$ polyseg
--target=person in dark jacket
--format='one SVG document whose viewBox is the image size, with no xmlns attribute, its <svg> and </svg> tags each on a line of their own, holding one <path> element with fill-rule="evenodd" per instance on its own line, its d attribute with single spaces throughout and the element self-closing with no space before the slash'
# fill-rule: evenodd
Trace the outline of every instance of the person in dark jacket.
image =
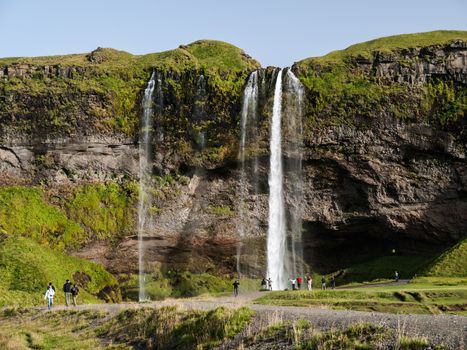
<svg viewBox="0 0 467 350">
<path fill-rule="evenodd" d="M 240 284 L 238 280 L 237 280 L 233 283 L 234 291 L 234 296 L 237 297 L 239 289 L 239 284 Z"/>
<path fill-rule="evenodd" d="M 70 302 L 71 292 L 72 285 L 70 281 L 69 282 L 68 278 L 63 286 L 63 290 L 65 294 L 65 298 L 66 306 L 69 306 Z"/>
<path fill-rule="evenodd" d="M 72 300 L 73 306 L 75 306 L 77 305 L 76 300 L 77 302 L 77 297 L 79 292 L 79 288 L 78 288 L 75 283 L 71 289 Z"/>
</svg>

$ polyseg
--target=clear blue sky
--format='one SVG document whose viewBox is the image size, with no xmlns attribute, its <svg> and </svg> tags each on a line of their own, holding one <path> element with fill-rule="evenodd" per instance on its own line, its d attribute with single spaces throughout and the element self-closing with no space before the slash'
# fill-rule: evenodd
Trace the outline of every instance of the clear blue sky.
<svg viewBox="0 0 467 350">
<path fill-rule="evenodd" d="M 136 54 L 164 51 L 200 39 L 214 39 L 226 41 L 242 48 L 249 54 L 260 61 L 264 65 L 287 66 L 298 60 L 311 56 L 319 56 L 334 50 L 344 48 L 352 44 L 388 35 L 445 29 L 467 30 L 467 0 L 264 0 L 108 0 L 0 0 L 0 57 L 17 56 L 34 56 L 88 52 L 99 46 L 120 49 Z"/>
</svg>

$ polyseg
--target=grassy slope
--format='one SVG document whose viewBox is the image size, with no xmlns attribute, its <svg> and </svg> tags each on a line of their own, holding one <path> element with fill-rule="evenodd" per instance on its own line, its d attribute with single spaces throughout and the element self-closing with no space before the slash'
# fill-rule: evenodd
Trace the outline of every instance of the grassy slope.
<svg viewBox="0 0 467 350">
<path fill-rule="evenodd" d="M 32 238 L 36 241 L 59 250 L 77 248 L 93 239 L 116 239 L 133 231 L 134 221 L 134 210 L 133 206 L 137 200 L 138 190 L 132 182 L 121 186 L 113 183 L 107 184 L 89 184 L 71 188 L 66 196 L 59 196 L 62 203 L 54 204 L 50 203 L 51 198 L 42 187 L 0 186 L 0 229 L 12 235 L 19 235 Z"/>
<path fill-rule="evenodd" d="M 116 279 L 101 266 L 86 260 L 68 256 L 64 254 L 38 244 L 30 239 L 22 237 L 9 237 L 0 241 L 0 305 L 39 305 L 44 303 L 43 297 L 48 282 L 53 282 L 57 290 L 56 302 L 64 304 L 64 297 L 60 291 L 66 279 L 73 280 L 73 275 L 78 272 L 84 273 L 90 277 L 90 281 L 81 290 L 79 298 L 80 302 L 102 302 L 95 296 L 106 287 L 115 287 L 117 283 Z M 118 300 L 118 293 L 112 297 Z"/>
<path fill-rule="evenodd" d="M 464 238 L 463 240 L 453 247 L 449 249 L 445 252 L 432 263 L 426 270 L 423 274 L 427 276 L 461 277 L 467 277 L 467 238 Z"/>
<path fill-rule="evenodd" d="M 344 60 L 350 57 L 355 57 L 359 56 L 367 58 L 372 57 L 372 52 L 377 51 L 386 53 L 397 52 L 404 49 L 446 44 L 455 40 L 459 40 L 467 41 L 467 31 L 459 31 L 439 30 L 441 31 L 424 32 L 420 33 L 396 35 L 376 39 L 365 42 L 352 45 L 345 49 L 331 52 L 321 57 L 308 58 L 299 62 L 306 63 L 311 61 L 330 62 L 336 63 Z"/>
</svg>

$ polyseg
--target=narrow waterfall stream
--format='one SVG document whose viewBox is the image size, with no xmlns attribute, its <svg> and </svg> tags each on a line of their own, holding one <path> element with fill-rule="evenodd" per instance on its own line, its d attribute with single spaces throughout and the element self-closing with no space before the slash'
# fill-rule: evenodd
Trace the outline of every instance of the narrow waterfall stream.
<svg viewBox="0 0 467 350">
<path fill-rule="evenodd" d="M 242 251 L 241 247 L 243 238 L 245 237 L 247 226 L 247 217 L 248 209 L 245 201 L 248 194 L 251 180 L 248 175 L 246 167 L 246 147 L 250 142 L 254 141 L 251 130 L 257 127 L 256 122 L 256 118 L 258 102 L 258 72 L 254 71 L 249 78 L 244 92 L 241 116 L 241 132 L 239 152 L 240 168 L 240 181 L 238 211 L 239 209 L 239 225 L 238 230 L 239 240 L 237 244 L 236 270 L 239 276 L 241 272 L 240 265 L 240 259 Z M 257 157 L 255 157 L 254 167 L 257 167 Z M 254 176 L 257 172 L 257 169 L 253 169 Z M 256 185 L 256 180 L 253 178 L 253 184 Z"/>
<path fill-rule="evenodd" d="M 140 188 L 138 212 L 138 248 L 139 252 L 138 256 L 139 278 L 139 301 L 143 301 L 147 299 L 145 291 L 144 262 L 144 257 L 145 253 L 144 246 L 144 238 L 149 219 L 148 212 L 150 205 L 150 200 L 147 193 L 148 178 L 151 173 L 151 142 L 153 131 L 153 94 L 156 83 L 155 76 L 155 72 L 153 72 L 144 93 L 142 104 L 143 113 L 142 116 L 139 149 L 140 153 L 139 160 L 139 168 Z"/>
</svg>

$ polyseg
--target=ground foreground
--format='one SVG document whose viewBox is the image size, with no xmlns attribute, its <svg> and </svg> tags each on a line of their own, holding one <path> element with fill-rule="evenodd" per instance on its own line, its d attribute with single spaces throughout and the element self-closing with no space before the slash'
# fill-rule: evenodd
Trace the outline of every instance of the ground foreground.
<svg viewBox="0 0 467 350">
<path fill-rule="evenodd" d="M 161 349 L 200 349 L 207 348 L 230 349 L 421 349 L 463 349 L 467 341 L 467 317 L 458 315 L 413 315 L 365 312 L 346 310 L 334 310 L 312 307 L 298 307 L 252 304 L 262 293 L 247 293 L 235 298 L 230 296 L 177 300 L 167 300 L 162 302 L 141 304 L 105 304 L 83 305 L 70 309 L 60 306 L 49 312 L 42 308 L 24 309 L 4 308 L 0 314 L 0 348 L 11 349 L 129 349 L 138 348 Z"/>
</svg>

